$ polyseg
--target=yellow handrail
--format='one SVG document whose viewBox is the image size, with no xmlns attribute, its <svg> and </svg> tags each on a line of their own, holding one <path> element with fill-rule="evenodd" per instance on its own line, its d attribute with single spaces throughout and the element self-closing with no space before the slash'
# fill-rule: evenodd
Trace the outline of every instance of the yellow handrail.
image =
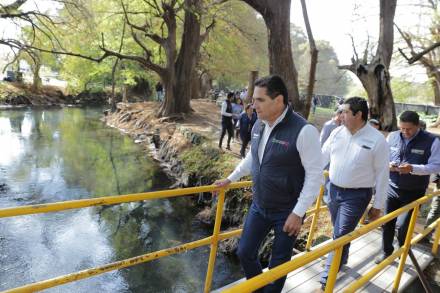
<svg viewBox="0 0 440 293">
<path fill-rule="evenodd" d="M 119 196 L 112 196 L 89 199 L 76 200 L 45 204 L 31 205 L 4 209 L 0 209 L 0 218 L 41 213 L 53 212 L 95 206 L 99 206 L 116 204 L 137 201 L 168 198 L 179 196 L 193 195 L 202 192 L 210 192 L 219 191 L 219 195 L 213 235 L 209 237 L 174 247 L 142 255 L 74 273 L 30 284 L 5 291 L 6 292 L 31 292 L 49 288 L 71 282 L 101 274 L 110 271 L 124 268 L 174 254 L 179 253 L 205 245 L 211 245 L 211 249 L 206 279 L 204 292 L 210 291 L 218 241 L 240 235 L 241 229 L 220 234 L 220 228 L 225 194 L 225 190 L 247 187 L 251 186 L 252 181 L 244 181 L 230 184 L 226 189 L 218 187 L 215 185 L 177 189 L 125 195 Z"/>
<path fill-rule="evenodd" d="M 32 205 L 23 206 L 10 208 L 0 209 L 0 218 L 5 217 L 9 217 L 23 215 L 52 212 L 96 206 L 110 205 L 130 202 L 174 197 L 181 196 L 193 195 L 198 193 L 218 191 L 222 189 L 214 185 L 209 185 L 207 186 L 194 187 L 150 192 L 113 196 L 67 201 L 52 203 Z M 236 189 L 251 186 L 252 182 L 250 181 L 244 181 L 230 184 L 227 189 Z"/>
<path fill-rule="evenodd" d="M 342 247 L 357 238 L 365 234 L 402 214 L 427 202 L 435 196 L 439 196 L 440 192 L 436 192 L 425 196 L 389 214 L 385 215 L 377 220 L 362 227 L 340 238 L 334 240 L 322 246 L 317 249 L 313 249 L 309 252 L 295 256 L 292 260 L 269 270 L 253 278 L 236 285 L 225 290 L 222 292 L 250 292 L 262 287 L 281 277 L 285 276 L 289 273 L 329 253 Z M 436 242 L 440 237 L 440 218 L 431 225 L 437 227 L 436 236 Z M 329 275 L 328 280 L 335 278 L 338 271 L 334 268 Z M 333 259 L 332 266 L 340 262 L 340 256 L 335 255 Z M 405 247 L 391 256 L 402 256 L 405 252 Z M 373 272 L 368 272 L 363 279 L 367 281 L 373 277 Z M 332 292 L 334 284 L 327 283 L 326 292 Z M 353 292 L 350 287 L 345 290 L 348 292 Z M 411 238 L 412 231 L 409 230 L 408 234 Z M 428 233 L 427 230 L 431 228 L 427 228 L 423 233 Z M 394 284 L 398 283 L 397 276 Z M 417 214 L 415 210 L 413 216 Z M 403 266 L 398 269 L 403 269 Z"/>
<path fill-rule="evenodd" d="M 110 271 L 124 268 L 170 255 L 187 251 L 205 245 L 211 246 L 204 292 L 210 292 L 218 241 L 237 236 L 241 234 L 241 229 L 220 233 L 221 221 L 226 190 L 247 187 L 251 186 L 251 181 L 231 183 L 225 190 L 214 185 L 171 190 L 103 197 L 92 199 L 87 199 L 0 209 L 0 218 L 51 212 L 95 206 L 109 205 L 137 201 L 167 198 L 179 196 L 193 195 L 202 192 L 219 192 L 213 235 L 199 240 L 177 246 L 119 261 L 93 268 L 11 289 L 4 292 L 28 292 L 45 289 L 97 275 Z M 319 251 L 313 250 L 295 258 L 294 260 L 274 268 L 269 271 L 235 287 L 230 288 L 225 292 L 246 292 L 257 289 L 290 272 L 324 255 L 333 250 L 337 250 L 332 265 L 326 290 L 328 293 L 332 290 L 335 281 L 343 245 L 381 225 L 395 217 L 399 214 L 409 210 L 428 200 L 438 193 L 426 196 L 413 203 L 398 210 L 345 236 L 320 247 Z M 328 207 L 321 205 L 324 188 L 322 186 L 314 209 L 307 211 L 307 215 L 313 214 L 313 219 L 310 228 L 306 248 L 310 248 L 320 211 L 324 210 Z M 416 243 L 436 227 L 435 239 L 437 244 L 440 237 L 440 220 L 437 220 L 424 231 L 422 236 L 418 235 L 410 244 Z M 393 254 L 391 260 L 405 252 L 405 248 L 410 246 L 404 246 Z M 351 285 L 362 286 L 361 280 L 368 280 L 367 275 Z M 438 245 L 433 245 L 433 253 L 437 253 Z M 381 264 L 377 266 L 382 268 L 386 265 Z M 397 287 L 398 282 L 396 277 Z"/>
<path fill-rule="evenodd" d="M 182 252 L 202 246 L 211 244 L 211 249 L 208 266 L 204 292 L 210 291 L 218 241 L 237 236 L 241 234 L 242 229 L 238 229 L 231 231 L 220 233 L 220 229 L 223 210 L 223 206 L 225 194 L 225 190 L 247 187 L 251 186 L 251 181 L 231 183 L 227 189 L 221 188 L 214 185 L 153 192 L 141 193 L 118 196 L 110 196 L 91 199 L 76 200 L 52 203 L 23 206 L 10 208 L 0 209 L 0 218 L 28 215 L 32 214 L 52 212 L 96 206 L 110 205 L 130 202 L 174 197 L 179 196 L 193 195 L 202 192 L 208 192 L 219 191 L 219 195 L 213 235 L 209 237 L 185 244 L 119 261 L 108 264 L 98 267 L 85 270 L 30 284 L 20 287 L 5 291 L 6 292 L 26 292 L 45 289 L 97 275 L 110 271 L 124 268 L 163 257 Z M 307 215 L 314 213 L 316 217 L 320 211 L 326 208 L 317 206 L 317 208 L 307 211 Z M 309 234 L 308 245 L 310 245 L 313 238 L 313 230 L 316 224 L 311 226 Z M 318 200 L 321 201 L 323 189 L 321 187 L 321 192 Z"/>
</svg>

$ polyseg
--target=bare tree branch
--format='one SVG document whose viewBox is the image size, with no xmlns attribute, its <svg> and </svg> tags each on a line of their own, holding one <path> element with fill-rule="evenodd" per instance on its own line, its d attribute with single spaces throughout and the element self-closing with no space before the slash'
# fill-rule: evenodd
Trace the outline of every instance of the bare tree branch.
<svg viewBox="0 0 440 293">
<path fill-rule="evenodd" d="M 369 35 L 367 35 L 367 41 L 364 52 L 363 59 L 362 59 L 364 64 L 367 64 L 368 62 L 369 45 L 370 39 Z"/>
<path fill-rule="evenodd" d="M 440 47 L 440 41 L 433 44 L 427 48 L 418 53 L 412 54 L 414 55 L 410 58 L 409 58 L 404 54 L 402 49 L 400 48 L 398 49 L 399 51 L 402 55 L 408 62 L 408 64 L 412 64 L 422 59 L 424 55 L 430 52 L 435 49 L 435 48 Z"/>
<path fill-rule="evenodd" d="M 356 60 L 352 63 L 358 62 L 356 61 L 359 61 L 359 58 L 357 53 L 356 48 L 354 41 L 354 37 L 351 35 L 349 35 L 351 40 L 353 51 L 354 55 L 352 59 Z"/>
</svg>

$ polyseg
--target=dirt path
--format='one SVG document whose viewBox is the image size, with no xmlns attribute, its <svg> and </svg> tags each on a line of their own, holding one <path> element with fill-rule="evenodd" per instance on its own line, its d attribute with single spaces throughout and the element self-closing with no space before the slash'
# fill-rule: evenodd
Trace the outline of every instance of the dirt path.
<svg viewBox="0 0 440 293">
<path fill-rule="evenodd" d="M 178 120 L 174 122 L 166 119 L 160 119 L 155 117 L 160 105 L 156 102 L 149 102 L 125 104 L 119 104 L 118 107 L 133 113 L 137 116 L 137 120 L 141 120 L 148 121 L 149 126 L 151 131 L 159 128 L 161 135 L 166 135 L 173 132 L 171 129 L 178 127 L 190 128 L 194 132 L 199 133 L 206 137 L 215 148 L 218 144 L 221 131 L 221 120 L 220 107 L 214 101 L 205 99 L 191 100 L 191 106 L 194 112 L 185 115 L 182 120 Z M 240 159 L 240 153 L 241 143 L 239 139 L 234 138 L 231 143 L 231 151 L 225 150 L 227 137 L 227 134 L 223 143 L 223 150 L 232 154 Z M 329 114 L 319 112 L 311 119 L 313 124 L 320 130 L 324 122 L 331 118 Z M 131 126 L 127 125 L 128 129 Z"/>
</svg>

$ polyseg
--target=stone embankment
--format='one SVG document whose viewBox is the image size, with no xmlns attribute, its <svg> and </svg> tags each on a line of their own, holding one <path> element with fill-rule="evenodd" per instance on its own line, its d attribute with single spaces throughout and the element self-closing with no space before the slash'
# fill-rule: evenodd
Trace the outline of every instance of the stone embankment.
<svg viewBox="0 0 440 293">
<path fill-rule="evenodd" d="M 102 92 L 93 93 L 89 92 L 83 92 L 76 95 L 64 94 L 60 88 L 49 86 L 44 86 L 38 90 L 33 90 L 28 84 L 2 82 L 0 85 L 0 107 L 4 109 L 11 108 L 16 108 L 34 106 L 42 107 L 61 106 L 95 106 L 107 104 L 108 97 L 106 93 Z"/>
</svg>

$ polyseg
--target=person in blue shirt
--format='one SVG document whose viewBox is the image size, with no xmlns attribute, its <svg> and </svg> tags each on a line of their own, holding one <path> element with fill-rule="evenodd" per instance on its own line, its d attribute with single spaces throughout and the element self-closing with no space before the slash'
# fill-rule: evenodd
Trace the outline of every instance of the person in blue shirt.
<svg viewBox="0 0 440 293">
<path fill-rule="evenodd" d="M 251 134 L 252 128 L 254 124 L 257 119 L 257 116 L 255 112 L 254 112 L 251 104 L 248 104 L 245 109 L 245 113 L 244 111 L 240 116 L 239 123 L 239 128 L 240 138 L 242 142 L 242 144 L 240 152 L 241 157 L 243 158 L 245 157 L 245 153 L 247 146 L 251 139 Z"/>
</svg>

